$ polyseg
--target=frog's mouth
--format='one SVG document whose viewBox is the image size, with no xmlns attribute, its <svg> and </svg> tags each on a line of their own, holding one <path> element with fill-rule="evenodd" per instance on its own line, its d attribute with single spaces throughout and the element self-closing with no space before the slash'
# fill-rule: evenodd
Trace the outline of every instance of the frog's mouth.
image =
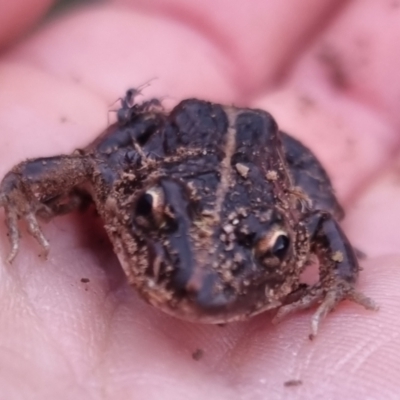
<svg viewBox="0 0 400 400">
<path fill-rule="evenodd" d="M 253 284 L 245 294 L 224 282 L 219 273 L 215 271 L 208 265 L 199 265 L 196 258 L 192 253 L 188 242 L 183 253 L 187 256 L 187 264 L 181 265 L 181 269 L 176 270 L 169 276 L 154 276 L 152 272 L 145 275 L 138 286 L 138 280 L 133 280 L 132 283 L 147 302 L 169 314 L 182 319 L 196 322 L 209 323 L 223 323 L 234 321 L 244 320 L 255 314 L 280 306 L 283 296 L 277 292 L 277 297 L 266 295 L 266 284 L 262 281 L 257 284 Z M 161 244 L 152 242 L 147 245 L 147 249 L 153 248 L 154 252 L 161 256 L 160 260 L 165 258 L 165 254 L 161 254 L 162 250 Z M 154 273 L 156 261 L 150 257 L 147 272 L 151 269 Z M 126 268 L 129 269 L 130 263 L 125 261 Z M 125 259 L 120 258 L 122 265 Z"/>
<path fill-rule="evenodd" d="M 252 316 L 267 310 L 276 308 L 283 303 L 275 299 L 267 300 L 265 293 L 265 287 L 254 288 L 255 290 L 244 296 L 240 296 L 236 293 L 221 291 L 215 292 L 215 288 L 218 283 L 219 277 L 215 274 L 209 273 L 202 278 L 200 286 L 196 288 L 193 287 L 184 292 L 167 292 L 167 296 L 164 288 L 156 285 L 150 285 L 152 289 L 141 291 L 147 301 L 154 306 L 173 316 L 189 321 L 215 324 L 236 321 L 245 320 Z"/>
</svg>

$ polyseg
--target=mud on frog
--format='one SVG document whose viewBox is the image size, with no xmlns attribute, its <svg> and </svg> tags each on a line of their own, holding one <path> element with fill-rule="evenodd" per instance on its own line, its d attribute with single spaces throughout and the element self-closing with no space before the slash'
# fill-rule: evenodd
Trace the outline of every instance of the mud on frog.
<svg viewBox="0 0 400 400">
<path fill-rule="evenodd" d="M 117 121 L 88 146 L 71 154 L 28 160 L 16 165 L 4 178 L 0 187 L 0 203 L 4 208 L 11 246 L 9 261 L 13 260 L 19 249 L 19 218 L 26 222 L 29 232 L 48 253 L 49 245 L 38 223 L 37 217 L 50 218 L 73 211 L 89 196 L 95 204 L 128 280 L 149 303 L 172 315 L 196 322 L 215 323 L 243 320 L 266 310 L 277 309 L 276 320 L 293 311 L 320 304 L 312 318 L 310 338 L 315 336 L 322 319 L 342 300 L 349 299 L 369 309 L 376 309 L 375 302 L 353 289 L 360 268 L 353 249 L 338 223 L 344 214 L 336 198 L 328 175 L 310 150 L 290 136 L 280 131 L 271 115 L 261 110 L 225 106 L 195 99 L 184 100 L 168 113 L 164 112 L 158 100 L 135 103 L 136 91 L 131 89 L 122 101 Z M 301 284 L 300 276 L 316 255 L 319 260 L 319 281 L 312 285 Z"/>
</svg>

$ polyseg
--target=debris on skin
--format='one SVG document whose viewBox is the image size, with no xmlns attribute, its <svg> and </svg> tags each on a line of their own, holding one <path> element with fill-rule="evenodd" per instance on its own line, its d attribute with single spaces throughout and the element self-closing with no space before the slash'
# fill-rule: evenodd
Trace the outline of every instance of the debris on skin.
<svg viewBox="0 0 400 400">
<path fill-rule="evenodd" d="M 86 278 L 81 278 L 81 282 L 84 283 L 89 283 L 90 281 L 90 279 Z"/>
<path fill-rule="evenodd" d="M 333 86 L 339 89 L 344 90 L 349 88 L 350 84 L 349 79 L 345 71 L 341 57 L 339 52 L 331 45 L 325 42 L 320 50 L 317 55 L 318 60 L 324 65 L 326 69 L 329 76 L 328 76 Z"/>
<path fill-rule="evenodd" d="M 284 384 L 285 387 L 292 387 L 301 386 L 303 383 L 303 381 L 301 380 L 292 379 L 292 380 L 285 381 Z"/>
<path fill-rule="evenodd" d="M 198 348 L 198 349 L 195 350 L 192 354 L 192 358 L 196 361 L 198 361 L 202 359 L 204 355 L 204 351 L 203 350 Z"/>
</svg>

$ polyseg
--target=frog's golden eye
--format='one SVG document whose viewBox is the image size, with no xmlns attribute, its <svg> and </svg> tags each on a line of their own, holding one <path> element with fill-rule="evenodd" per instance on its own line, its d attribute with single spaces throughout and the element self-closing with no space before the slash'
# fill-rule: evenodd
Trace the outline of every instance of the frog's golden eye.
<svg viewBox="0 0 400 400">
<path fill-rule="evenodd" d="M 290 246 L 290 239 L 287 233 L 282 230 L 278 229 L 265 235 L 256 245 L 256 252 L 259 257 L 275 257 L 279 259 L 279 260 L 283 260 L 287 253 Z"/>
<path fill-rule="evenodd" d="M 165 198 L 164 193 L 162 189 L 158 187 L 152 187 L 143 193 L 138 199 L 136 203 L 135 212 L 137 218 L 144 219 L 148 221 L 151 219 L 158 225 L 161 224 L 164 218 L 165 204 Z"/>
<path fill-rule="evenodd" d="M 289 247 L 290 243 L 289 237 L 285 234 L 281 233 L 275 237 L 275 240 L 271 248 L 271 253 L 275 256 L 282 260 L 285 256 Z"/>
</svg>

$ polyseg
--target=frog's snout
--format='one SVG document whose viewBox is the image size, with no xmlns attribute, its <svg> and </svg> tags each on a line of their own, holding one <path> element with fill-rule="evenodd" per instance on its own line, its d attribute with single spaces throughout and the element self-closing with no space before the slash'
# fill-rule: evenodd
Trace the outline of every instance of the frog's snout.
<svg viewBox="0 0 400 400">
<path fill-rule="evenodd" d="M 208 272 L 201 277 L 197 276 L 187 282 L 186 288 L 187 296 L 198 309 L 213 313 L 213 312 L 217 313 L 223 311 L 232 303 L 234 299 L 231 292 L 221 286 L 220 278 L 216 272 Z"/>
</svg>

